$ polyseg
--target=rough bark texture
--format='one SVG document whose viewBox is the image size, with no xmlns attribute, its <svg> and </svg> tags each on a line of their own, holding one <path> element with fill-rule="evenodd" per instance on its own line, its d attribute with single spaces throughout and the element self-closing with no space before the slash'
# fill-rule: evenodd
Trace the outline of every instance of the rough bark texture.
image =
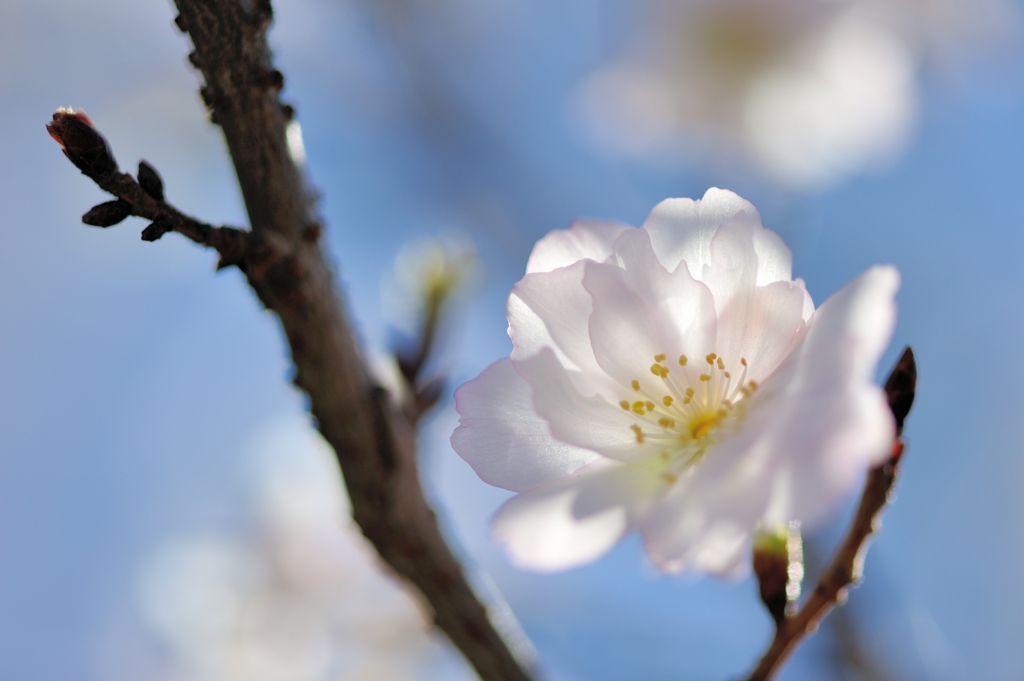
<svg viewBox="0 0 1024 681">
<path fill-rule="evenodd" d="M 869 471 L 858 509 L 845 537 L 806 603 L 792 618 L 783 619 L 778 623 L 772 643 L 747 681 L 767 681 L 773 678 L 801 641 L 816 630 L 819 623 L 832 609 L 846 601 L 848 588 L 861 580 L 866 552 L 872 536 L 880 527 L 881 513 L 887 503 L 898 472 L 898 466 L 904 449 L 900 437 L 905 419 L 912 405 L 916 389 L 917 369 L 912 349 L 907 347 L 887 381 L 885 390 L 897 424 L 897 437 L 889 460 Z"/>
<path fill-rule="evenodd" d="M 385 561 L 399 574 L 417 587 L 432 608 L 436 622 L 485 679 L 521 680 L 528 678 L 489 620 L 440 533 L 432 510 L 427 506 L 419 481 L 412 428 L 368 377 L 335 284 L 334 274 L 319 240 L 321 228 L 310 189 L 289 154 L 285 131 L 291 111 L 279 103 L 278 92 L 284 80 L 273 68 L 265 34 L 272 18 L 269 1 L 254 0 L 250 5 L 240 0 L 175 0 L 180 13 L 178 25 L 191 36 L 195 49 L 190 59 L 207 81 L 202 91 L 213 121 L 222 127 L 239 181 L 251 224 L 253 245 L 246 267 L 247 278 L 265 305 L 279 315 L 289 343 L 296 372 L 295 383 L 310 396 L 312 412 L 322 433 L 337 455 L 351 500 L 354 518 Z"/>
<path fill-rule="evenodd" d="M 250 219 L 251 231 L 212 227 L 182 214 L 164 201 L 160 178 L 149 165 L 140 166 L 139 181 L 120 171 L 105 141 L 82 112 L 59 111 L 48 128 L 77 167 L 120 200 L 98 206 L 85 215 L 86 223 L 109 227 L 130 213 L 154 220 L 142 237 L 152 241 L 173 230 L 221 252 L 221 266 L 238 265 L 262 302 L 279 316 L 291 350 L 297 386 L 309 394 L 311 410 L 324 437 L 336 453 L 351 500 L 354 519 L 388 565 L 417 588 L 433 612 L 435 621 L 485 680 L 524 681 L 529 677 L 494 627 L 440 533 L 435 516 L 425 500 L 418 477 L 413 424 L 372 381 L 365 368 L 336 285 L 334 272 L 319 239 L 322 231 L 312 192 L 288 151 L 286 128 L 293 111 L 278 100 L 284 77 L 273 68 L 265 33 L 273 17 L 269 0 L 176 0 L 179 28 L 189 34 L 196 49 L 189 58 L 206 80 L 201 92 L 213 119 L 223 129 Z"/>
</svg>

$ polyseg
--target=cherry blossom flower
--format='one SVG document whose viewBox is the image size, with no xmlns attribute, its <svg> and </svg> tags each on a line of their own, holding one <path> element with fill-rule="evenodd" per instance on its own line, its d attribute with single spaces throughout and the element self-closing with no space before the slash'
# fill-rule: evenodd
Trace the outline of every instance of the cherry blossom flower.
<svg viewBox="0 0 1024 681">
<path fill-rule="evenodd" d="M 525 277 L 515 285 L 506 306 L 514 351 L 455 392 L 460 424 L 450 439 L 455 450 L 485 482 L 520 493 L 498 510 L 492 532 L 518 566 L 545 571 L 574 567 L 599 558 L 631 530 L 641 531 L 650 561 L 667 573 L 689 568 L 721 574 L 735 573 L 744 567 L 752 533 L 799 519 L 806 526 L 822 522 L 859 482 L 868 466 L 881 461 L 891 448 L 895 424 L 873 375 L 893 329 L 899 274 L 892 266 L 876 266 L 859 276 L 816 310 L 802 280 L 791 277 L 791 253 L 777 234 L 762 227 L 756 208 L 731 192 L 711 188 L 701 200 L 669 199 L 657 205 L 640 229 L 613 223 L 577 222 L 567 231 L 552 232 L 534 246 Z"/>
</svg>

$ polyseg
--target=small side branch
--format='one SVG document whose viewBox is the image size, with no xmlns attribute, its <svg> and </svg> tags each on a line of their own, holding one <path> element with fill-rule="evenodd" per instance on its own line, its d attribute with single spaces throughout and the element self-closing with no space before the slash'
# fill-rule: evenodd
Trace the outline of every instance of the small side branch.
<svg viewBox="0 0 1024 681">
<path fill-rule="evenodd" d="M 866 552 L 872 536 L 880 527 L 880 518 L 898 474 L 898 467 L 904 447 L 900 437 L 905 419 L 912 405 L 916 388 L 917 369 L 912 350 L 907 347 L 886 382 L 885 389 L 890 407 L 896 420 L 897 436 L 891 455 L 886 462 L 870 470 L 855 517 L 845 537 L 807 602 L 793 617 L 782 619 L 778 624 L 772 643 L 747 681 L 769 681 L 805 637 L 815 631 L 822 620 L 836 606 L 845 603 L 848 587 L 861 581 Z"/>
<path fill-rule="evenodd" d="M 153 221 L 141 234 L 144 241 L 155 241 L 168 232 L 176 232 L 203 246 L 216 250 L 220 255 L 218 269 L 234 265 L 243 269 L 249 245 L 249 232 L 231 227 L 209 225 L 182 213 L 165 201 L 162 181 L 157 171 L 144 161 L 139 162 L 138 179 L 121 172 L 106 141 L 83 112 L 63 109 L 57 111 L 46 128 L 53 138 L 60 143 L 66 156 L 101 188 L 118 199 L 94 207 L 83 216 L 84 223 L 99 227 L 111 227 L 129 216 L 141 217 Z"/>
</svg>

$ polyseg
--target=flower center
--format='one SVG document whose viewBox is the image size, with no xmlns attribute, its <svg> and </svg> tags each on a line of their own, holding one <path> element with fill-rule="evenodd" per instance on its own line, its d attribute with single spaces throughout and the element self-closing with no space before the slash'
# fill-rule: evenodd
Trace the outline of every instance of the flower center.
<svg viewBox="0 0 1024 681">
<path fill-rule="evenodd" d="M 644 387 L 638 378 L 631 381 L 633 398 L 620 400 L 620 407 L 631 414 L 635 421 L 630 427 L 638 445 L 657 446 L 659 459 L 663 463 L 659 477 L 671 484 L 684 472 L 703 457 L 707 448 L 742 420 L 747 401 L 758 388 L 756 381 L 747 381 L 747 360 L 740 358 L 740 375 L 735 378 L 720 356 L 713 352 L 705 356 L 703 364 L 692 365 L 686 355 L 679 356 L 678 367 L 668 365 L 666 353 L 657 354 L 649 370 L 660 382 L 652 389 L 649 383 Z"/>
</svg>

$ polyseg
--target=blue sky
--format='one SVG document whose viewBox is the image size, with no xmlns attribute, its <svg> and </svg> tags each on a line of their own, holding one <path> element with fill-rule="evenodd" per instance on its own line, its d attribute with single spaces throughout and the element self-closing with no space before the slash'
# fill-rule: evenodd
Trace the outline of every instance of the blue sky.
<svg viewBox="0 0 1024 681">
<path fill-rule="evenodd" d="M 565 92 L 609 55 L 628 6 L 612 2 L 523 3 L 514 12 L 489 2 L 447 43 L 441 20 L 411 27 L 387 22 L 362 3 L 306 0 L 280 5 L 272 40 L 286 80 L 285 99 L 298 105 L 313 181 L 322 191 L 329 241 L 364 342 L 379 349 L 389 336 L 379 292 L 401 244 L 424 235 L 457 234 L 474 241 L 483 264 L 479 292 L 467 304 L 444 362 L 459 383 L 509 351 L 503 302 L 537 238 L 581 215 L 639 223 L 662 197 L 701 195 L 709 184 L 732 188 L 759 207 L 765 225 L 781 233 L 794 251 L 794 268 L 818 303 L 874 262 L 894 262 L 903 274 L 898 327 L 880 372 L 888 370 L 903 344 L 914 345 L 920 368 L 920 392 L 906 432 L 909 447 L 898 496 L 869 555 L 866 585 L 851 594 L 851 614 L 865 642 L 900 679 L 1019 679 L 1024 673 L 1024 585 L 1018 575 L 1024 556 L 1024 430 L 1024 322 L 1024 240 L 1019 199 L 1024 173 L 1024 82 L 1018 46 L 966 61 L 953 72 L 925 70 L 916 136 L 899 160 L 815 194 L 786 191 L 749 173 L 688 163 L 672 169 L 596 156 L 582 146 L 565 113 Z M 116 0 L 88 3 L 13 0 L 0 5 L 0 123 L 0 234 L 0 571 L 0 678 L 160 679 L 162 652 L 139 620 L 134 599 L 139 565 L 165 541 L 197 533 L 242 532 L 252 524 L 251 440 L 265 421 L 301 414 L 305 401 L 290 385 L 286 350 L 274 318 L 261 309 L 238 272 L 213 273 L 215 257 L 172 235 L 154 245 L 139 242 L 140 220 L 103 231 L 81 225 L 80 215 L 105 197 L 63 158 L 42 127 L 57 106 L 82 106 L 107 135 L 124 170 L 144 157 L 162 172 L 170 201 L 207 221 L 245 224 L 244 212 L 219 132 L 205 121 L 185 38 L 173 28 L 170 3 Z M 553 679 L 730 678 L 750 666 L 771 632 L 750 583 L 659 577 L 644 561 L 638 542 L 628 541 L 593 566 L 558 575 L 532 575 L 512 569 L 486 538 L 486 519 L 507 495 L 480 482 L 446 445 L 456 418 L 447 400 L 423 432 L 423 457 L 429 488 L 456 546 L 503 591 Z M 829 675 L 830 636 L 826 630 L 799 653 L 783 678 L 792 681 Z"/>
</svg>

